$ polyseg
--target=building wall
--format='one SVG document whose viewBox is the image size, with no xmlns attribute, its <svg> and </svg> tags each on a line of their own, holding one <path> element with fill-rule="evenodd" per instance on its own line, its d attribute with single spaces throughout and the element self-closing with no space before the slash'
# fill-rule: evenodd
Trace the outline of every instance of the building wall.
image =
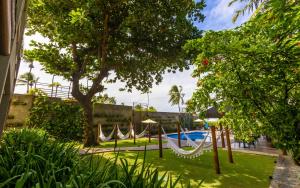
<svg viewBox="0 0 300 188">
<path fill-rule="evenodd" d="M 6 122 L 6 127 L 19 127 L 23 126 L 26 120 L 26 119 L 29 115 L 30 110 L 32 107 L 33 103 L 33 99 L 32 95 L 25 95 L 15 94 L 12 99 L 11 102 L 8 116 Z"/>
<path fill-rule="evenodd" d="M 13 94 L 20 62 L 21 58 L 23 35 L 25 26 L 26 18 L 26 0 L 1 0 L 0 3 L 0 137 L 3 130 L 5 123 L 11 100 Z"/>
<path fill-rule="evenodd" d="M 149 112 L 133 111 L 131 106 L 120 105 L 100 104 L 94 104 L 94 125 L 101 124 L 104 132 L 109 132 L 112 130 L 114 125 L 118 124 L 123 132 L 127 132 L 129 126 L 132 120 L 136 127 L 137 132 L 141 131 L 147 126 L 140 122 L 149 118 L 161 123 L 164 128 L 168 131 L 176 131 L 176 125 L 180 117 L 181 117 L 183 123 L 185 123 L 184 127 L 190 127 L 192 123 L 193 118 L 191 114 L 186 113 L 182 113 L 160 112 Z M 12 127 L 16 127 L 24 125 L 26 120 L 33 105 L 33 100 L 34 100 L 32 95 L 23 95 L 17 94 L 13 96 L 12 101 L 10 107 L 8 118 L 6 122 L 7 126 Z M 57 98 L 53 98 L 53 100 L 60 100 Z M 156 128 L 153 128 L 154 133 Z"/>
</svg>

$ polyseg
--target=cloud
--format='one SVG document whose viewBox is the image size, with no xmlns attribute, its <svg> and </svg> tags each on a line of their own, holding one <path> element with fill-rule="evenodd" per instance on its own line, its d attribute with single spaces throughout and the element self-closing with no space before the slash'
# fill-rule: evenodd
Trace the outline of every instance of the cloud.
<svg viewBox="0 0 300 188">
<path fill-rule="evenodd" d="M 171 106 L 168 102 L 169 98 L 168 93 L 172 85 L 181 85 L 185 94 L 185 101 L 189 99 L 196 87 L 196 79 L 191 77 L 192 70 L 182 72 L 178 72 L 174 74 L 169 73 L 165 74 L 162 82 L 158 86 L 154 85 L 149 96 L 149 104 L 154 107 L 161 111 L 169 111 L 178 112 L 177 106 Z M 237 23 L 233 24 L 231 20 L 235 10 L 239 9 L 244 5 L 240 3 L 233 4 L 231 7 L 227 7 L 230 0 L 206 0 L 207 6 L 203 12 L 205 14 L 206 18 L 204 22 L 196 25 L 203 30 L 221 30 L 226 29 L 233 28 L 248 20 L 250 15 L 246 15 L 240 18 Z M 131 105 L 135 102 L 143 103 L 147 103 L 148 99 L 147 94 L 142 94 L 138 91 L 134 90 L 132 93 L 124 92 L 120 92 L 119 89 L 124 86 L 124 83 L 119 82 L 107 85 L 107 90 L 104 92 L 111 96 L 116 97 L 118 104 L 123 103 L 127 105 Z M 40 77 L 40 82 L 51 83 L 52 76 L 42 71 L 42 66 L 35 62 L 34 64 L 35 68 L 31 71 L 37 76 Z M 30 48 L 29 44 L 32 39 L 44 42 L 48 40 L 39 35 L 35 35 L 30 37 L 25 36 L 24 41 L 24 49 L 29 49 Z M 25 72 L 28 72 L 28 65 L 22 61 L 19 71 L 19 75 Z M 63 85 L 68 86 L 69 84 L 68 82 L 62 79 L 62 77 L 55 77 L 55 81 L 59 82 Z M 22 93 L 26 92 L 26 87 L 22 87 L 18 86 L 15 90 L 16 93 Z"/>
<path fill-rule="evenodd" d="M 197 24 L 197 25 L 200 29 L 207 30 L 221 30 L 228 29 L 236 27 L 240 25 L 249 19 L 250 15 L 249 13 L 246 13 L 246 15 L 242 16 L 238 19 L 236 23 L 232 23 L 232 18 L 236 10 L 238 10 L 242 8 L 245 4 L 240 2 L 235 3 L 228 7 L 228 5 L 231 0 L 214 0 L 216 1 L 209 0 L 211 1 L 206 1 L 207 5 L 205 9 L 204 8 L 204 13 L 206 17 L 203 23 Z"/>
</svg>

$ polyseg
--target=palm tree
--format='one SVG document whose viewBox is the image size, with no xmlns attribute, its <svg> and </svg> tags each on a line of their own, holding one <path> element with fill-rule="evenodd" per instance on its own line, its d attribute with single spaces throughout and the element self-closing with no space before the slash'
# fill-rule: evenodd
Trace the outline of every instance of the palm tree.
<svg viewBox="0 0 300 188">
<path fill-rule="evenodd" d="M 184 94 L 183 92 L 182 94 L 182 86 L 173 85 L 170 90 L 169 93 L 170 98 L 169 100 L 169 104 L 170 102 L 172 106 L 174 105 L 178 105 L 179 112 L 181 112 L 180 104 L 184 104 L 184 98 L 183 100 Z"/>
<path fill-rule="evenodd" d="M 235 3 L 238 2 L 242 2 L 246 3 L 244 7 L 239 10 L 236 10 L 234 15 L 232 19 L 233 22 L 237 22 L 236 21 L 241 15 L 245 15 L 246 12 L 253 12 L 256 8 L 257 10 L 259 6 L 265 2 L 268 2 L 265 0 L 231 0 L 228 6 L 230 6 Z"/>
<path fill-rule="evenodd" d="M 37 83 L 39 79 L 39 77 L 35 77 L 35 75 L 34 74 L 30 72 L 27 72 L 19 76 L 19 79 L 16 81 L 21 85 L 27 85 L 27 93 L 29 93 L 29 89 L 32 89 L 33 84 Z"/>
<path fill-rule="evenodd" d="M 55 98 L 57 95 L 57 91 L 59 86 L 60 86 L 62 85 L 58 82 L 54 82 L 52 83 L 48 86 L 52 88 L 53 91 L 54 86 L 55 88 Z M 52 91 L 51 92 L 51 98 L 52 96 Z"/>
<path fill-rule="evenodd" d="M 94 96 L 92 100 L 93 103 L 108 104 L 116 104 L 116 101 L 115 97 L 110 97 L 106 94 L 102 95 L 96 96 Z"/>
</svg>

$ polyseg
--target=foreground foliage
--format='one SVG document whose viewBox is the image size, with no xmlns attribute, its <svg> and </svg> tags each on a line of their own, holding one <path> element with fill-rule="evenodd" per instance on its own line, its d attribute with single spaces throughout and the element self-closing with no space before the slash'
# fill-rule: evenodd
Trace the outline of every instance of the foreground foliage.
<svg viewBox="0 0 300 188">
<path fill-rule="evenodd" d="M 10 130 L 4 134 L 0 144 L 0 187 L 90 187 L 164 187 L 168 186 L 173 187 L 177 184 L 177 180 L 172 182 L 170 177 L 165 173 L 159 176 L 158 170 L 154 169 L 144 163 L 140 163 L 136 160 L 129 165 L 128 160 L 120 158 L 121 162 L 119 165 L 117 162 L 118 157 L 114 157 L 107 160 L 101 157 L 85 156 L 80 156 L 78 149 L 71 144 L 59 142 L 49 136 L 45 131 L 34 129 L 25 129 L 21 130 Z"/>
<path fill-rule="evenodd" d="M 31 127 L 41 128 L 47 131 L 52 135 L 62 140 L 71 140 L 82 141 L 83 137 L 83 126 L 85 122 L 82 108 L 77 104 L 71 101 L 70 102 L 52 99 L 42 95 L 38 95 L 34 100 L 34 104 L 31 110 L 30 109 L 30 114 L 26 122 L 27 125 Z"/>
</svg>

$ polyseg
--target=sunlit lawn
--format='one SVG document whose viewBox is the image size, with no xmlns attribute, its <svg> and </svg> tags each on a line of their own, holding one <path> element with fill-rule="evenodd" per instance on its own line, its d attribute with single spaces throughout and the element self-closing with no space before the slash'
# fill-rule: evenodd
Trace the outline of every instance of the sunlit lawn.
<svg viewBox="0 0 300 188">
<path fill-rule="evenodd" d="M 213 187 L 236 188 L 265 188 L 269 187 L 270 182 L 269 178 L 273 173 L 276 158 L 274 157 L 236 152 L 234 152 L 234 164 L 229 164 L 226 151 L 219 150 L 219 155 L 221 170 L 221 175 L 216 175 L 213 164 L 213 152 L 208 152 L 195 159 L 185 159 L 176 157 L 170 150 L 164 150 L 163 160 L 158 158 L 158 151 L 147 151 L 146 156 L 146 163 L 152 163 L 154 167 L 158 167 L 161 172 L 169 171 L 172 175 L 177 176 L 182 175 L 182 183 L 186 184 L 189 180 L 194 188 L 198 186 L 202 179 L 204 181 L 201 187 Z M 132 163 L 136 157 L 138 152 L 120 152 L 119 156 L 127 159 Z M 139 161 L 143 159 L 143 152 L 139 152 Z M 114 153 L 106 153 L 104 157 L 111 157 Z"/>
<path fill-rule="evenodd" d="M 158 145 L 158 140 L 154 138 L 151 138 L 151 143 L 148 142 L 148 138 L 140 138 L 136 139 L 136 144 L 134 144 L 134 140 L 133 139 L 119 140 L 117 142 L 117 147 L 135 147 L 149 145 Z M 115 145 L 115 141 L 113 140 L 114 141 L 104 142 L 100 142 L 99 148 L 113 148 Z M 165 142 L 164 140 L 163 143 Z"/>
</svg>

